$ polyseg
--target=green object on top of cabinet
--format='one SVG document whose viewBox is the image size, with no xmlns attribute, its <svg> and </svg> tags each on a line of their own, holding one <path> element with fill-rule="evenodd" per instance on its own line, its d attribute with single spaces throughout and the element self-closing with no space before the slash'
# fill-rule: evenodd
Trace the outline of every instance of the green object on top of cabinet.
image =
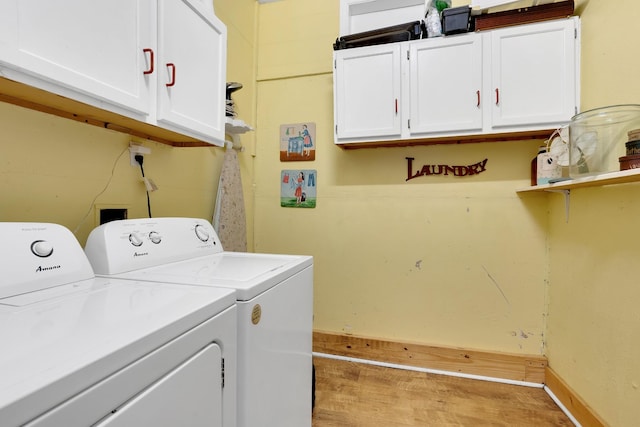
<svg viewBox="0 0 640 427">
<path fill-rule="evenodd" d="M 435 0 L 435 6 L 438 12 L 440 13 L 445 9 L 451 7 L 451 1 L 449 0 Z"/>
</svg>

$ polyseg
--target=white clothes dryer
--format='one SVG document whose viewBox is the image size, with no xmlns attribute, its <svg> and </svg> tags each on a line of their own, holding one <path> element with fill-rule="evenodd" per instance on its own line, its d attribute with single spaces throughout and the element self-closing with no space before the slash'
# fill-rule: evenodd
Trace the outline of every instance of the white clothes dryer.
<svg viewBox="0 0 640 427">
<path fill-rule="evenodd" d="M 211 224 L 207 220 L 188 218 L 156 218 L 116 221 L 105 224 L 93 230 L 88 239 L 85 250 L 97 274 L 128 279 L 235 289 L 238 311 L 238 427 L 311 427 L 312 407 L 312 334 L 313 308 L 313 257 L 305 256 L 228 252 L 224 250 Z M 134 269 L 127 261 L 132 259 L 138 263 Z"/>
<path fill-rule="evenodd" d="M 207 426 L 234 427 L 236 423 L 236 322 L 235 292 L 229 289 L 150 283 L 110 278 L 96 277 L 82 248 L 71 232 L 60 225 L 44 223 L 6 223 L 0 223 L 0 357 L 0 423 L 3 427 L 26 426 L 84 427 L 89 426 Z"/>
</svg>

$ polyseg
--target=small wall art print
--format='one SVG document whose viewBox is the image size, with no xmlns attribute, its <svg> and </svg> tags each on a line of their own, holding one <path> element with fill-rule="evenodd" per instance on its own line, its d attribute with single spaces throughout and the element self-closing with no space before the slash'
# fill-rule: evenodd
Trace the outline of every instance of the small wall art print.
<svg viewBox="0 0 640 427">
<path fill-rule="evenodd" d="M 316 125 L 311 121 L 306 123 L 292 124 L 285 124 L 280 126 L 280 161 L 311 161 L 315 160 L 316 134 Z"/>
<path fill-rule="evenodd" d="M 317 170 L 282 170 L 280 179 L 281 187 L 281 207 L 304 208 L 316 208 L 316 196 Z"/>
</svg>

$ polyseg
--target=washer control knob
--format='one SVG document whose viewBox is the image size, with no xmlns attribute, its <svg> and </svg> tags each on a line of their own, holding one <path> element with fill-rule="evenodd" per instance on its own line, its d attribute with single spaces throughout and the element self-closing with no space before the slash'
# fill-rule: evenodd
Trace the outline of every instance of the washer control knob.
<svg viewBox="0 0 640 427">
<path fill-rule="evenodd" d="M 206 242 L 209 240 L 210 236 L 208 231 L 204 226 L 200 225 L 196 225 L 195 228 L 195 233 L 198 239 L 199 239 L 204 242 Z"/>
<path fill-rule="evenodd" d="M 158 244 L 160 243 L 162 239 L 159 233 L 154 231 L 153 231 L 149 233 L 149 238 L 153 244 Z"/>
<path fill-rule="evenodd" d="M 129 236 L 129 240 L 132 245 L 137 247 L 141 246 L 143 242 L 139 235 L 135 233 L 130 233 Z"/>
<path fill-rule="evenodd" d="M 50 256 L 53 252 L 53 246 L 49 242 L 42 240 L 36 240 L 31 245 L 31 250 L 34 255 L 44 258 Z"/>
</svg>

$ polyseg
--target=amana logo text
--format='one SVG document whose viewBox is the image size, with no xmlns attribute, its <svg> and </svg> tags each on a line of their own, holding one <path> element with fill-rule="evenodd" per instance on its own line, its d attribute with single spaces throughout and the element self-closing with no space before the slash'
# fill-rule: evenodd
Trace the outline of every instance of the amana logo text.
<svg viewBox="0 0 640 427">
<path fill-rule="evenodd" d="M 38 267 L 36 270 L 36 272 L 48 271 L 51 270 L 59 269 L 62 267 L 59 265 L 54 265 L 56 266 L 51 266 L 47 267 L 39 266 Z"/>
</svg>

